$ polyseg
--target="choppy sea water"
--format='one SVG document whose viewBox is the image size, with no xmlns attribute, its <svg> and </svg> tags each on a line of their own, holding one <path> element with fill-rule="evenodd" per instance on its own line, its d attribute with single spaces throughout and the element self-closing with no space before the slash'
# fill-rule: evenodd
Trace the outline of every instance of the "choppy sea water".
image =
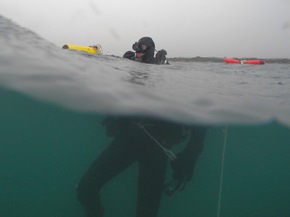
<svg viewBox="0 0 290 217">
<path fill-rule="evenodd" d="M 186 62 L 175 60 L 169 65 L 150 65 L 137 63 L 114 56 L 92 56 L 61 49 L 46 41 L 27 29 L 23 28 L 0 16 L 0 133 L 0 217 L 37 216 L 49 217 L 68 216 L 73 217 L 82 216 L 83 212 L 75 197 L 75 186 L 89 165 L 109 142 L 100 123 L 105 114 L 124 115 L 146 115 L 189 124 L 206 124 L 211 126 L 206 138 L 205 147 L 196 166 L 193 181 L 187 185 L 185 190 L 170 197 L 163 196 L 159 216 L 173 217 L 180 216 L 219 216 L 229 217 L 262 216 L 290 216 L 290 173 L 288 172 L 290 164 L 290 64 L 240 65 L 227 65 L 222 62 Z M 105 186 L 103 200 L 107 216 L 134 216 L 136 196 L 136 179 L 137 168 L 134 166 Z M 221 196 L 221 176 L 223 151 L 225 151 L 224 168 Z"/>
</svg>

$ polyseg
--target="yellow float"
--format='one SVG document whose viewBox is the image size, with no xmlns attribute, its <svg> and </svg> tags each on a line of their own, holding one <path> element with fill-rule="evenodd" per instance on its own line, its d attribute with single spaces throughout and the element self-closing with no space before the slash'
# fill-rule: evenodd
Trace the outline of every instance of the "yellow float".
<svg viewBox="0 0 290 217">
<path fill-rule="evenodd" d="M 88 46 L 84 46 L 71 44 L 66 44 L 61 48 L 66 49 L 75 50 L 87 52 L 88 53 L 97 55 L 102 54 L 102 49 L 101 45 L 97 44 L 99 45 Z"/>
</svg>

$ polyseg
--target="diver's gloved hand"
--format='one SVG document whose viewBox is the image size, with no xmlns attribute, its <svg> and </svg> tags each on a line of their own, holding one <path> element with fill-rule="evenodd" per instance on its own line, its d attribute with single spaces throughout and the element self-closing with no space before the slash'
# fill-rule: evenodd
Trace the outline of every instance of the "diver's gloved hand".
<svg viewBox="0 0 290 217">
<path fill-rule="evenodd" d="M 127 51 L 123 56 L 123 58 L 126 58 L 130 60 L 135 60 L 135 52 L 129 51 Z"/>
<path fill-rule="evenodd" d="M 195 163 L 195 159 L 191 152 L 189 153 L 185 151 L 183 151 L 176 155 L 176 157 L 178 158 L 171 162 L 171 166 L 173 170 L 173 175 L 172 175 L 174 179 L 179 180 L 190 181 L 192 178 L 194 170 Z"/>
<path fill-rule="evenodd" d="M 156 62 L 156 64 L 168 64 L 168 62 L 166 58 L 167 52 L 166 50 L 162 49 L 160 50 L 156 53 L 156 58 L 155 56 Z"/>
</svg>

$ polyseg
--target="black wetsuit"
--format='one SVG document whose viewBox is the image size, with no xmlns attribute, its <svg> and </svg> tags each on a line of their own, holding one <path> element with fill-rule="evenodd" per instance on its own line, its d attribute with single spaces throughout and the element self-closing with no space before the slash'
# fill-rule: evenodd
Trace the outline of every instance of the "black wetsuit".
<svg viewBox="0 0 290 217">
<path fill-rule="evenodd" d="M 87 217 L 99 217 L 103 216 L 103 209 L 101 205 L 99 191 L 108 181 L 123 171 L 133 163 L 138 161 L 139 165 L 138 184 L 138 193 L 136 217 L 157 217 L 158 210 L 164 187 L 164 183 L 167 165 L 168 161 L 168 157 L 152 138 L 160 142 L 164 147 L 169 149 L 171 146 L 181 141 L 185 138 L 184 130 L 184 126 L 158 120 L 122 119 L 107 118 L 104 123 L 107 128 L 107 134 L 114 137 L 112 142 L 92 164 L 78 185 L 77 191 L 79 200 L 87 213 Z M 201 151 L 205 132 L 205 128 L 200 128 L 200 132 L 199 141 L 194 145 L 188 151 L 196 154 L 190 154 L 192 159 L 192 164 L 194 164 L 198 155 Z M 140 127 L 139 122 L 144 128 L 153 137 L 148 136 Z"/>
</svg>

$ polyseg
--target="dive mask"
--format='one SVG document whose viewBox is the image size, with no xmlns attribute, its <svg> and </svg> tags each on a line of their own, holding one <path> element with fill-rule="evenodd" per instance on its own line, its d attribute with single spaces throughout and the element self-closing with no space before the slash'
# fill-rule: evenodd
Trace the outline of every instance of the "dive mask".
<svg viewBox="0 0 290 217">
<path fill-rule="evenodd" d="M 148 45 L 144 44 L 140 44 L 136 42 L 132 45 L 132 49 L 136 51 L 137 52 L 143 52 L 148 49 Z"/>
</svg>

